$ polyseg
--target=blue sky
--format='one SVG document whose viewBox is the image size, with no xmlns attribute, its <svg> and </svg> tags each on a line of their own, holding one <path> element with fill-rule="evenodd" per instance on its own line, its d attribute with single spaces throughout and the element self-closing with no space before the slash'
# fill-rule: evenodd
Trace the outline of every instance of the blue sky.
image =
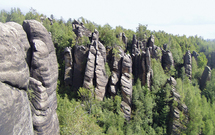
<svg viewBox="0 0 215 135">
<path fill-rule="evenodd" d="M 157 31 L 162 30 L 168 33 L 173 33 L 171 34 L 178 35 L 195 36 L 195 35 L 203 37 L 205 39 L 215 39 L 215 0 L 149 0 L 56 0 L 0 0 L 0 10 L 4 9 L 10 11 L 11 7 L 19 7 L 24 14 L 29 11 L 32 6 L 37 12 L 45 14 L 47 16 L 53 14 L 55 18 L 59 19 L 62 17 L 66 21 L 70 18 L 74 19 L 78 19 L 79 17 L 83 17 L 98 24 L 103 25 L 107 23 L 111 25 L 114 28 L 119 25 L 127 29 L 135 30 L 139 23 L 144 25 L 148 24 L 148 29 Z"/>
</svg>

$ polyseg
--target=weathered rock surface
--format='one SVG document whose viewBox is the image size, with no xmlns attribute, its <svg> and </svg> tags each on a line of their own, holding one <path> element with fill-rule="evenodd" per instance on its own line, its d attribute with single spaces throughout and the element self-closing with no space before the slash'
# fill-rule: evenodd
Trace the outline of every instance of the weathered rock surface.
<svg viewBox="0 0 215 135">
<path fill-rule="evenodd" d="M 86 66 L 87 60 L 89 49 L 88 47 L 82 45 L 80 46 L 79 47 L 78 45 L 73 48 L 74 50 L 73 66 L 73 70 L 72 85 L 74 91 L 76 91 L 81 87 L 83 86 L 85 72 L 85 68 Z"/>
<path fill-rule="evenodd" d="M 67 47 L 64 49 L 64 53 L 65 67 L 65 71 L 64 80 L 66 85 L 72 86 L 72 73 L 73 65 L 72 52 L 71 47 Z"/>
<path fill-rule="evenodd" d="M 32 57 L 30 69 L 30 76 L 29 89 L 33 90 L 31 103 L 32 103 L 31 107 L 34 131 L 35 134 L 59 134 L 59 125 L 58 118 L 56 113 L 57 105 L 56 91 L 58 75 L 58 65 L 54 46 L 51 37 L 43 25 L 37 21 L 33 20 L 25 20 L 23 23 L 23 27 L 28 36 L 28 39 L 32 47 Z"/>
<path fill-rule="evenodd" d="M 154 45 L 154 35 L 151 35 L 149 39 L 148 40 L 147 47 L 153 47 Z"/>
<path fill-rule="evenodd" d="M 0 89 L 1 87 L 0 94 L 0 122 L 0 134 L 5 135 L 15 135 L 19 134 L 24 135 L 33 135 L 33 128 L 31 112 L 30 104 L 28 98 L 27 92 L 23 90 L 21 90 L 15 87 L 13 87 L 7 84 L 0 82 Z"/>
<path fill-rule="evenodd" d="M 124 113 L 124 115 L 126 119 L 130 119 L 131 112 L 131 108 L 132 92 L 132 60 L 130 55 L 124 54 L 124 56 L 122 62 L 122 69 L 121 84 L 122 96 L 122 100 L 121 107 Z"/>
<path fill-rule="evenodd" d="M 146 68 L 146 74 L 145 72 L 146 76 L 146 81 L 148 88 L 151 88 L 152 79 L 153 75 L 153 71 L 151 67 L 151 57 L 150 52 L 148 47 L 146 50 L 146 61 L 145 59 L 146 66 L 145 64 Z"/>
<path fill-rule="evenodd" d="M 1 86 L 0 95 L 0 133 L 7 135 L 25 134 L 23 135 L 33 134 L 33 129 L 31 113 L 30 109 L 30 105 L 26 91 L 28 86 L 29 78 L 29 70 L 27 62 L 28 60 L 28 53 L 30 46 L 27 40 L 27 37 L 23 29 L 21 29 L 21 25 L 13 23 L 5 23 L 7 24 L 0 23 L 0 88 Z"/>
<path fill-rule="evenodd" d="M 188 109 L 186 105 L 181 103 L 181 97 L 175 88 L 177 84 L 176 80 L 172 77 L 171 77 L 166 81 L 171 85 L 172 89 L 171 94 L 174 100 L 170 101 L 170 114 L 169 125 L 167 130 L 168 134 L 179 135 L 181 134 L 183 130 L 186 130 L 186 127 L 183 125 L 188 123 Z M 180 119 L 180 116 L 184 116 L 184 119 Z M 176 102 L 177 104 L 177 106 L 176 106 L 172 103 Z"/>
<path fill-rule="evenodd" d="M 162 50 L 162 66 L 164 70 L 166 69 L 170 69 L 172 65 L 173 66 L 174 66 L 174 62 L 172 54 L 168 49 L 168 51 Z"/>
<path fill-rule="evenodd" d="M 92 42 L 90 46 L 90 50 L 88 56 L 85 73 L 84 79 L 83 86 L 91 90 L 94 90 L 91 88 L 95 87 L 95 97 L 99 100 L 103 100 L 106 91 L 106 87 L 108 80 L 105 69 L 106 55 L 106 50 L 102 43 L 98 40 L 99 36 L 99 33 L 96 29 L 92 35 Z M 95 84 L 94 82 L 95 80 Z"/>
<path fill-rule="evenodd" d="M 185 55 L 184 58 L 184 62 L 185 72 L 186 74 L 189 78 L 190 80 L 192 76 L 192 59 L 190 51 L 188 50 Z"/>
<path fill-rule="evenodd" d="M 209 66 L 206 66 L 203 73 L 202 74 L 200 82 L 200 89 L 203 90 L 204 90 L 205 86 L 206 86 L 206 82 L 209 81 L 210 81 L 211 77 L 211 70 Z"/>
<path fill-rule="evenodd" d="M 110 80 L 110 86 L 109 91 L 112 96 L 115 96 L 117 93 L 117 91 L 120 87 L 121 70 L 122 68 L 122 58 L 124 55 L 124 53 L 122 49 L 118 46 L 118 48 L 116 48 L 120 51 L 116 54 L 112 54 L 112 61 L 111 59 L 112 63 L 111 61 L 112 68 Z"/>
<path fill-rule="evenodd" d="M 76 34 L 77 38 L 77 39 L 84 36 L 91 37 L 91 31 L 90 31 L 86 28 L 84 27 L 83 23 L 77 22 L 79 21 L 74 20 L 74 22 L 72 24 L 74 33 Z"/>
</svg>

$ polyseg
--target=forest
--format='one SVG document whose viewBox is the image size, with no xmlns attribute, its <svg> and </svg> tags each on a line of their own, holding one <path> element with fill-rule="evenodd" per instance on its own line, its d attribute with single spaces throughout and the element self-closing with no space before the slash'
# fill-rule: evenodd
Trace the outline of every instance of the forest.
<svg viewBox="0 0 215 135">
<path fill-rule="evenodd" d="M 155 46 L 163 48 L 164 43 L 172 54 L 175 65 L 163 70 L 161 60 L 154 58 L 151 59 L 151 65 L 153 72 L 152 83 L 150 87 L 141 84 L 141 80 L 137 78 L 132 80 L 132 92 L 131 114 L 130 119 L 125 119 L 121 107 L 122 96 L 120 88 L 116 96 L 112 96 L 106 91 L 103 101 L 99 101 L 95 99 L 91 92 L 84 87 L 80 87 L 77 91 L 66 85 L 64 81 L 65 68 L 64 51 L 65 47 L 71 47 L 90 44 L 90 40 L 84 36 L 77 42 L 76 34 L 73 31 L 73 19 L 64 20 L 63 18 L 57 19 L 52 15 L 49 17 L 43 14 L 38 13 L 35 9 L 31 8 L 28 13 L 23 14 L 19 8 L 12 8 L 11 11 L 0 10 L 0 22 L 4 23 L 12 21 L 22 25 L 23 21 L 33 19 L 43 23 L 44 27 L 51 33 L 52 39 L 55 46 L 58 63 L 59 76 L 57 86 L 57 111 L 60 127 L 60 134 L 64 135 L 77 134 L 86 134 L 99 135 L 103 134 L 118 135 L 142 135 L 146 134 L 151 135 L 163 135 L 171 134 L 171 125 L 170 110 L 179 104 L 173 100 L 172 89 L 176 89 L 180 96 L 180 103 L 186 105 L 188 109 L 187 113 L 181 112 L 178 121 L 181 123 L 182 129 L 176 133 L 194 135 L 200 134 L 205 135 L 215 135 L 215 71 L 213 63 L 215 47 L 215 40 L 206 40 L 201 37 L 195 36 L 186 37 L 185 35 L 181 36 L 177 35 L 169 34 L 163 31 L 154 31 L 148 30 L 146 25 L 140 23 L 137 27 L 135 31 L 118 26 L 114 28 L 107 24 L 102 26 L 82 17 L 76 19 L 83 24 L 86 28 L 92 32 L 97 29 L 99 33 L 99 41 L 104 45 L 106 49 L 111 48 L 113 53 L 117 54 L 119 50 L 116 46 L 119 46 L 125 50 L 125 53 L 132 55 L 132 49 L 133 35 L 135 34 L 138 41 L 144 42 L 153 35 Z M 186 75 L 184 66 L 184 57 L 189 49 L 191 53 L 195 52 L 199 55 L 195 58 L 192 54 L 192 73 L 191 77 Z M 204 87 L 200 87 L 201 78 L 206 66 L 211 67 L 211 77 Z M 120 33 L 124 33 L 127 38 L 127 47 L 123 44 L 119 37 Z M 173 76 L 177 83 L 175 86 L 165 82 Z M 111 77 L 111 71 L 110 67 L 107 63 L 105 67 L 107 75 Z M 51 18 L 52 22 L 48 19 Z"/>
</svg>

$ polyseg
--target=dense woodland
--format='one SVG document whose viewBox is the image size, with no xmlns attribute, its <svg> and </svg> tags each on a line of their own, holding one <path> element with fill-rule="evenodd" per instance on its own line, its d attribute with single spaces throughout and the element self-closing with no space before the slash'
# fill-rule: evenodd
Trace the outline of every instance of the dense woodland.
<svg viewBox="0 0 215 135">
<path fill-rule="evenodd" d="M 84 88 L 79 88 L 79 92 L 75 92 L 64 84 L 64 65 L 63 52 L 65 47 L 74 46 L 76 45 L 76 36 L 73 30 L 72 24 L 73 20 L 71 19 L 66 21 L 62 19 L 56 19 L 53 14 L 49 17 L 53 19 L 53 24 L 51 26 L 47 16 L 38 13 L 36 10 L 32 9 L 24 15 L 19 8 L 12 8 L 10 12 L 3 10 L 0 13 L 0 22 L 6 22 L 13 21 L 22 25 L 23 20 L 33 19 L 41 21 L 41 17 L 44 17 L 43 24 L 49 32 L 51 32 L 54 45 L 55 45 L 57 57 L 59 65 L 59 75 L 57 91 L 58 105 L 57 111 L 60 124 L 60 132 L 62 135 L 73 134 L 105 134 L 118 135 L 125 134 L 129 135 L 134 134 L 147 134 L 151 135 L 156 134 L 168 134 L 169 109 L 169 102 L 172 100 L 170 95 L 171 87 L 169 84 L 165 84 L 167 79 L 173 76 L 177 82 L 177 90 L 181 96 L 181 101 L 187 105 L 189 114 L 188 113 L 189 123 L 184 123 L 185 130 L 181 131 L 181 134 L 190 134 L 194 135 L 198 134 L 211 135 L 215 134 L 215 71 L 212 69 L 211 81 L 207 82 L 205 89 L 200 90 L 199 85 L 199 81 L 206 65 L 210 66 L 211 54 L 215 49 L 215 40 L 206 40 L 198 36 L 192 37 L 194 36 L 189 37 L 169 34 L 163 31 L 152 31 L 148 30 L 146 25 L 140 24 L 137 26 L 136 31 L 125 29 L 121 26 L 113 28 L 108 24 L 102 26 L 81 17 L 78 20 L 83 23 L 86 28 L 93 32 L 96 28 L 99 32 L 99 39 L 105 47 L 113 47 L 117 51 L 114 45 L 119 45 L 125 48 L 120 40 L 117 38 L 120 33 L 124 32 L 128 40 L 127 53 L 131 53 L 131 47 L 133 35 L 136 34 L 138 40 L 141 41 L 154 35 L 155 39 L 155 45 L 162 48 L 163 44 L 167 44 L 169 49 L 172 53 L 174 59 L 175 67 L 164 71 L 159 60 L 152 59 L 152 67 L 154 75 L 152 87 L 150 91 L 148 90 L 147 86 L 141 86 L 140 80 L 134 81 L 133 84 L 132 107 L 132 111 L 131 120 L 125 120 L 120 108 L 121 98 L 121 94 L 117 95 L 113 100 L 108 94 L 101 103 L 92 97 L 91 93 Z M 199 55 L 197 59 L 192 56 L 192 76 L 191 81 L 185 74 L 184 68 L 179 67 L 184 63 L 183 58 L 188 49 L 191 52 L 196 51 Z M 89 38 L 83 37 L 79 43 L 81 45 L 85 45 L 90 43 Z M 183 115 L 179 118 L 183 121 Z M 107 65 L 106 69 L 109 70 Z"/>
</svg>

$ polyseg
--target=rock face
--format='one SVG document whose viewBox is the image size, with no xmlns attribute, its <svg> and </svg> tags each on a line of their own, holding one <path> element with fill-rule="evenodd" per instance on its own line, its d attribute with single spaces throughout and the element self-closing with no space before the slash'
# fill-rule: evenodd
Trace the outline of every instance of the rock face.
<svg viewBox="0 0 215 135">
<path fill-rule="evenodd" d="M 85 73 L 83 86 L 87 88 L 92 90 L 93 86 L 95 87 L 95 97 L 99 100 L 103 100 L 106 91 L 106 87 L 108 80 L 105 69 L 106 55 L 106 50 L 102 43 L 98 40 L 99 36 L 99 33 L 96 29 L 92 35 L 92 42 L 90 46 L 90 50 L 88 56 L 86 68 Z"/>
<path fill-rule="evenodd" d="M 164 70 L 166 69 L 170 69 L 172 65 L 173 66 L 174 66 L 174 62 L 172 54 L 168 49 L 168 51 L 162 50 L 162 66 Z"/>
<path fill-rule="evenodd" d="M 180 98 L 181 100 L 181 96 L 178 93 L 175 87 L 177 84 L 176 80 L 172 77 L 171 77 L 166 81 L 171 85 L 172 89 L 171 94 L 174 100 L 170 101 L 170 116 L 169 125 L 167 130 L 168 134 L 179 135 L 182 133 L 180 132 L 186 129 L 186 127 L 182 126 L 186 123 L 187 125 L 188 121 L 188 109 L 186 105 L 181 103 Z M 181 117 L 179 116 L 184 116 L 184 119 L 182 120 L 178 119 Z M 176 106 L 172 103 L 176 102 L 177 104 L 177 106 Z"/>
<path fill-rule="evenodd" d="M 72 24 L 74 33 L 76 34 L 77 38 L 75 39 L 77 39 L 84 36 L 91 37 L 91 33 L 88 29 L 84 27 L 83 23 L 77 22 L 79 21 L 74 20 L 74 22 Z"/>
<path fill-rule="evenodd" d="M 115 96 L 117 93 L 117 91 L 120 87 L 120 82 L 122 66 L 122 57 L 124 56 L 124 52 L 120 47 L 116 48 L 120 51 L 116 54 L 112 54 L 111 64 L 112 66 L 111 70 L 112 69 L 111 73 L 110 82 L 109 93 L 110 91 L 111 96 Z"/>
<path fill-rule="evenodd" d="M 73 65 L 73 71 L 72 84 L 73 90 L 78 91 L 76 90 L 80 89 L 78 88 L 83 86 L 84 77 L 85 73 L 85 69 L 88 55 L 89 49 L 88 47 L 82 45 L 80 46 L 77 45 L 73 48 L 74 50 L 73 54 L 74 52 Z"/>
<path fill-rule="evenodd" d="M 0 23 L 0 81 L 0 122 L 0 133 L 3 134 L 13 135 L 20 134 L 33 134 L 33 127 L 31 114 L 30 103 L 28 99 L 27 93 L 26 91 L 28 86 L 29 78 L 29 70 L 27 62 L 29 62 L 29 50 L 30 46 L 27 40 L 27 37 L 21 25 L 14 23 L 5 23 L 7 24 Z"/>
<path fill-rule="evenodd" d="M 72 52 L 71 47 L 67 47 L 64 49 L 64 53 L 65 67 L 65 71 L 64 80 L 66 85 L 72 86 L 72 73 L 73 65 Z"/>
<path fill-rule="evenodd" d="M 130 55 L 124 54 L 124 56 L 122 62 L 122 69 L 121 84 L 122 96 L 122 100 L 121 107 L 124 113 L 126 119 L 130 119 L 131 112 L 131 108 L 132 92 L 132 60 Z"/>
<path fill-rule="evenodd" d="M 49 34 L 45 28 L 42 24 L 34 20 L 27 20 L 23 22 L 23 27 L 28 36 L 28 39 L 32 47 L 32 58 L 30 68 L 30 74 L 29 89 L 33 90 L 31 104 L 32 115 L 34 130 L 34 134 L 59 134 L 59 127 L 58 118 L 56 112 L 57 106 L 57 102 L 56 91 L 58 75 L 58 65 L 54 46 L 51 38 Z"/>
<path fill-rule="evenodd" d="M 206 66 L 203 73 L 201 77 L 200 84 L 200 89 L 203 90 L 204 90 L 205 86 L 206 86 L 206 82 L 209 81 L 210 81 L 211 77 L 211 70 L 209 66 Z"/>
<path fill-rule="evenodd" d="M 188 50 L 185 55 L 184 58 L 184 62 L 185 72 L 186 74 L 189 78 L 190 80 L 192 76 L 192 59 L 190 51 Z"/>
</svg>

